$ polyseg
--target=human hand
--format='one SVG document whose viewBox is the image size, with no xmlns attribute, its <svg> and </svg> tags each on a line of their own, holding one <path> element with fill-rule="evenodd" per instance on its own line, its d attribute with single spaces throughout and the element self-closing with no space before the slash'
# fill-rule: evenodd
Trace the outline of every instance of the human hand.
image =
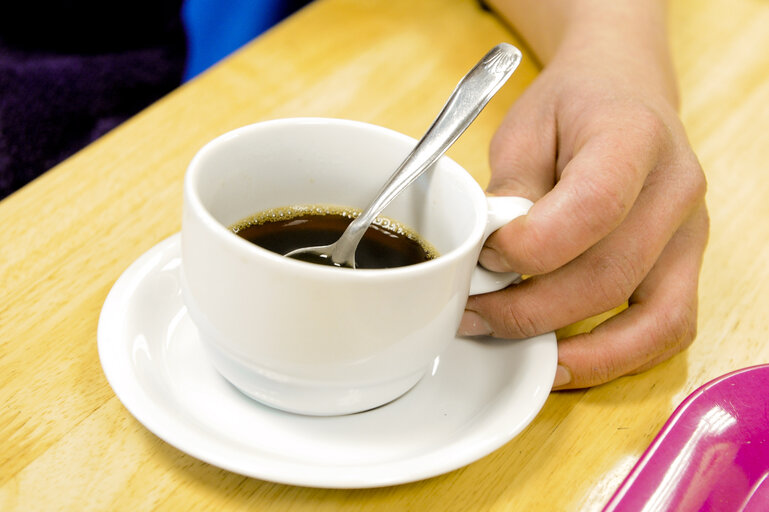
<svg viewBox="0 0 769 512">
<path fill-rule="evenodd" d="M 658 82 L 646 83 L 642 69 L 621 54 L 624 49 L 602 47 L 599 52 L 585 47 L 560 52 L 512 107 L 494 137 L 490 149 L 492 176 L 487 192 L 497 195 L 519 195 L 536 201 L 529 214 L 501 228 L 488 239 L 479 259 L 483 266 L 496 271 L 514 271 L 533 276 L 520 284 L 495 293 L 470 297 L 459 334 L 520 338 L 547 332 L 613 309 L 627 301 L 630 307 L 589 332 L 558 340 L 559 365 L 554 386 L 561 389 L 587 387 L 650 368 L 684 349 L 695 339 L 698 277 L 709 227 L 704 199 L 706 182 L 671 100 L 676 94 L 663 94 Z"/>
</svg>

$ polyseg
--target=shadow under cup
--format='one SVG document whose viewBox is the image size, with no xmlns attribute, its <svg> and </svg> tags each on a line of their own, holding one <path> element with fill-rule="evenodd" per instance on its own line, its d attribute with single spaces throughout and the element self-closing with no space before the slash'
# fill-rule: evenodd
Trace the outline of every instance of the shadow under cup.
<svg viewBox="0 0 769 512">
<path fill-rule="evenodd" d="M 427 262 L 400 268 L 356 270 L 321 266 L 286 258 L 256 246 L 231 232 L 227 227 L 262 210 L 295 205 L 334 205 L 364 209 L 417 141 L 381 127 L 351 121 L 324 119 L 284 119 L 247 126 L 224 135 L 207 144 L 193 159 L 185 176 L 182 239 L 182 287 L 185 304 L 216 369 L 244 393 L 270 406 L 297 413 L 327 415 L 360 412 L 392 401 L 413 387 L 455 335 L 463 311 L 486 224 L 486 200 L 480 187 L 465 170 L 445 156 L 395 200 L 382 214 L 412 228 L 437 248 L 440 257 Z"/>
</svg>

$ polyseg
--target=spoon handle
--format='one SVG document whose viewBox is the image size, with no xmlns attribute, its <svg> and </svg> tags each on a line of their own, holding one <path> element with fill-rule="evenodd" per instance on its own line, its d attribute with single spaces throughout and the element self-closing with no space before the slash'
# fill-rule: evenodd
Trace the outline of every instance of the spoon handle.
<svg viewBox="0 0 769 512">
<path fill-rule="evenodd" d="M 400 192 L 415 180 L 449 148 L 474 120 L 492 97 L 507 80 L 520 63 L 521 57 L 520 51 L 510 44 L 502 43 L 492 49 L 463 77 L 430 127 L 408 156 L 391 176 L 377 195 L 375 200 L 349 225 L 334 251 L 333 262 L 354 261 L 354 253 L 358 243 L 369 226 L 377 216 Z"/>
</svg>

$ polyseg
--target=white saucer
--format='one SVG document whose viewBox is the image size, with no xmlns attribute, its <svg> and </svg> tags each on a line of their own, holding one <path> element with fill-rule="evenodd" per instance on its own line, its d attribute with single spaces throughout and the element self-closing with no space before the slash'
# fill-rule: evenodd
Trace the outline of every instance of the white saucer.
<svg viewBox="0 0 769 512">
<path fill-rule="evenodd" d="M 457 469 L 491 453 L 522 431 L 541 409 L 551 389 L 557 362 L 556 340 L 553 333 L 518 341 L 456 339 L 434 364 L 430 373 L 402 398 L 372 411 L 347 416 L 313 417 L 290 414 L 261 405 L 238 392 L 210 366 L 181 298 L 179 285 L 180 237 L 176 234 L 152 248 L 128 268 L 113 287 L 104 304 L 98 325 L 98 347 L 103 369 L 116 394 L 130 412 L 152 432 L 175 447 L 199 459 L 237 473 L 266 480 L 295 485 L 336 488 L 376 487 L 415 481 Z"/>
</svg>

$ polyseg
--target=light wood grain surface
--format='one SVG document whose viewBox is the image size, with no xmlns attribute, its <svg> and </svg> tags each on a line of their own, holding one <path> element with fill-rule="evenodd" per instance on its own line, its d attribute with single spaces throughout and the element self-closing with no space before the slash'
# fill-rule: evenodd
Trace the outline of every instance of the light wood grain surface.
<svg viewBox="0 0 769 512">
<path fill-rule="evenodd" d="M 671 5 L 670 34 L 683 97 L 682 117 L 707 175 L 712 228 L 701 279 L 699 336 L 692 348 L 651 371 L 590 390 L 552 394 L 540 414 L 523 433 L 492 454 L 460 470 L 428 480 L 390 488 L 350 491 L 298 488 L 246 478 L 203 463 L 163 443 L 135 420 L 115 397 L 101 370 L 96 347 L 96 322 L 106 294 L 121 272 L 142 253 L 180 228 L 182 179 L 188 161 L 206 141 L 232 128 L 264 119 L 292 116 L 333 116 L 369 121 L 419 137 L 463 73 L 490 47 L 502 40 L 520 44 L 515 35 L 473 0 L 319 0 L 195 81 L 185 85 L 0 204 L 0 510 L 331 510 L 600 510 L 676 406 L 694 389 L 725 372 L 769 361 L 769 75 L 769 2 L 762 0 L 674 0 Z M 538 73 L 536 65 L 527 57 L 514 77 L 449 153 L 484 185 L 488 179 L 487 145 L 506 109 Z"/>
</svg>

